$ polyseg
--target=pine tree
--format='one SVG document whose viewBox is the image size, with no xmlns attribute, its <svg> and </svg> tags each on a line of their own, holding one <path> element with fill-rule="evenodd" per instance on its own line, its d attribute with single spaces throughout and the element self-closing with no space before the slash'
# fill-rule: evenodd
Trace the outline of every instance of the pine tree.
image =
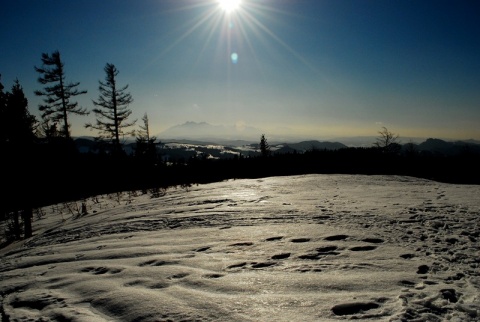
<svg viewBox="0 0 480 322">
<path fill-rule="evenodd" d="M 271 153 L 270 147 L 264 134 L 262 134 L 261 137 L 260 143 L 260 147 L 261 155 L 264 157 L 266 157 L 270 155 Z"/>
<path fill-rule="evenodd" d="M 52 142 L 60 137 L 60 134 L 57 127 L 57 123 L 52 123 L 48 120 L 44 120 L 39 126 L 38 132 L 40 137 L 44 138 L 47 142 L 52 143 Z"/>
<path fill-rule="evenodd" d="M 147 113 L 145 113 L 142 119 L 144 125 L 140 125 L 140 129 L 137 133 L 136 142 L 136 148 L 135 152 L 137 157 L 151 161 L 155 161 L 156 155 L 156 137 L 150 135 L 149 121 Z"/>
<path fill-rule="evenodd" d="M 0 106 L 2 109 L 2 111 L 5 103 L 5 93 L 3 92 L 4 88 L 3 84 L 1 82 L 1 73 L 0 76 Z"/>
<path fill-rule="evenodd" d="M 70 101 L 75 96 L 87 93 L 86 89 L 79 91 L 76 87 L 81 83 L 67 83 L 65 79 L 64 63 L 61 60 L 59 51 L 54 51 L 50 56 L 46 53 L 42 53 L 42 68 L 35 67 L 36 71 L 42 75 L 37 79 L 42 85 L 46 85 L 43 91 L 38 90 L 34 92 L 38 96 L 44 96 L 44 105 L 40 105 L 39 109 L 42 113 L 42 119 L 57 123 L 63 123 L 63 127 L 62 134 L 66 139 L 70 139 L 70 125 L 68 121 L 69 114 L 84 115 L 88 114 L 85 108 L 79 107 L 77 102 Z"/>
<path fill-rule="evenodd" d="M 33 197 L 32 192 L 34 177 L 30 155 L 34 153 L 34 144 L 36 140 L 35 130 L 37 122 L 35 116 L 31 115 L 28 110 L 28 101 L 18 80 L 16 80 L 13 85 L 11 91 L 4 94 L 4 104 L 2 112 L 2 117 L 4 121 L 3 128 L 5 134 L 3 138 L 5 146 L 3 152 L 5 155 L 4 161 L 7 165 L 6 167 L 11 173 L 3 183 L 8 188 L 8 192 L 6 200 L 7 205 L 1 205 L 8 211 L 12 211 L 14 222 L 13 228 L 15 237 L 18 239 L 20 235 L 19 214 L 21 213 L 23 218 L 25 238 L 31 237 L 32 233 L 31 217 L 32 209 L 32 201 Z M 19 209 L 23 209 L 20 213 Z"/>
<path fill-rule="evenodd" d="M 134 101 L 131 94 L 126 92 L 128 85 L 119 88 L 117 84 L 116 77 L 119 72 L 113 64 L 107 63 L 104 69 L 106 74 L 105 78 L 105 82 L 99 81 L 99 90 L 100 94 L 98 100 L 92 102 L 96 106 L 93 110 L 97 118 L 95 124 L 88 123 L 84 126 L 87 128 L 99 130 L 99 140 L 107 139 L 111 140 L 114 153 L 122 152 L 120 140 L 120 136 L 136 134 L 134 130 L 126 131 L 123 130 L 134 125 L 136 121 L 126 122 L 132 112 L 127 106 Z"/>
<path fill-rule="evenodd" d="M 28 101 L 20 84 L 17 78 L 12 87 L 11 92 L 6 95 L 7 99 L 6 112 L 4 116 L 6 120 L 5 129 L 7 133 L 7 141 L 11 144 L 17 145 L 20 148 L 28 148 L 33 144 L 36 138 L 35 134 L 37 125 L 37 121 L 35 116 L 30 114 L 28 108 Z"/>
<path fill-rule="evenodd" d="M 0 148 L 2 152 L 2 162 L 5 163 L 5 155 L 7 139 L 7 133 L 5 125 L 9 122 L 6 118 L 6 95 L 3 90 L 4 90 L 4 86 L 1 82 L 1 74 L 0 77 Z M 2 198 L 5 198 L 5 202 L 0 202 L 0 220 L 5 221 L 4 227 L 7 227 L 7 215 L 10 209 L 9 208 L 8 199 L 10 199 L 7 188 L 9 181 L 4 179 L 7 178 L 7 172 L 8 162 L 6 167 L 5 164 L 2 168 L 1 173 L 4 180 L 1 181 L 2 191 L 7 191 L 7 195 L 3 194 Z"/>
<path fill-rule="evenodd" d="M 4 93 L 4 87 L 2 83 L 1 82 L 1 73 L 0 76 L 0 143 L 3 147 L 7 140 L 7 136 L 6 125 L 8 122 L 6 115 L 7 110 L 6 109 L 6 93 Z"/>
</svg>

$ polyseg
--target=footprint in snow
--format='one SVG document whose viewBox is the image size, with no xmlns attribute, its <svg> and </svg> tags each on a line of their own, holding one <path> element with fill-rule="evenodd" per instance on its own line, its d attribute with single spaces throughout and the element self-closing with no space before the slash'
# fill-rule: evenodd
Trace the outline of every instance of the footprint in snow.
<svg viewBox="0 0 480 322">
<path fill-rule="evenodd" d="M 214 273 L 210 274 L 206 274 L 202 276 L 205 278 L 212 279 L 215 279 L 223 277 L 225 275 Z"/>
<path fill-rule="evenodd" d="M 194 250 L 196 252 L 203 252 L 208 250 L 212 247 L 208 246 L 204 246 L 206 247 L 201 247 Z"/>
<path fill-rule="evenodd" d="M 157 259 L 153 259 L 155 260 L 150 260 L 139 264 L 140 267 L 149 266 L 159 266 L 170 265 L 174 265 L 178 263 L 179 262 L 161 260 Z"/>
<path fill-rule="evenodd" d="M 369 251 L 374 250 L 378 247 L 374 246 L 358 246 L 350 248 L 351 251 Z"/>
<path fill-rule="evenodd" d="M 243 263 L 233 264 L 227 267 L 227 269 L 232 269 L 245 267 L 248 264 L 245 262 L 241 262 Z"/>
<path fill-rule="evenodd" d="M 371 243 L 377 244 L 385 242 L 384 241 L 383 239 L 377 238 L 366 238 L 361 240 L 364 242 Z"/>
<path fill-rule="evenodd" d="M 308 238 L 295 238 L 290 240 L 292 241 L 290 242 L 295 243 L 303 243 L 308 242 L 312 239 Z"/>
<path fill-rule="evenodd" d="M 417 274 L 424 274 L 428 273 L 430 269 L 429 266 L 425 265 L 422 265 L 418 267 Z"/>
<path fill-rule="evenodd" d="M 379 308 L 381 306 L 377 303 L 373 302 L 354 302 L 352 303 L 347 303 L 335 305 L 332 309 L 333 313 L 336 315 L 341 316 L 348 315 L 352 315 L 365 312 L 366 311 Z"/>
<path fill-rule="evenodd" d="M 414 254 L 406 253 L 408 254 L 404 254 L 400 255 L 401 258 L 406 259 L 411 259 L 415 257 L 415 256 Z"/>
<path fill-rule="evenodd" d="M 81 272 L 85 272 L 94 274 L 95 275 L 112 274 L 116 274 L 121 272 L 123 270 L 121 269 L 116 268 L 98 267 L 86 267 L 81 270 Z"/>
<path fill-rule="evenodd" d="M 183 272 L 181 273 L 175 274 L 169 277 L 169 279 L 181 279 L 190 275 L 191 274 Z"/>
<path fill-rule="evenodd" d="M 238 242 L 240 243 L 235 243 L 228 246 L 240 247 L 247 246 L 251 246 L 255 243 L 251 242 Z"/>
<path fill-rule="evenodd" d="M 255 269 L 268 267 L 276 265 L 276 263 L 274 262 L 262 262 L 258 263 L 252 263 L 251 267 Z"/>
<path fill-rule="evenodd" d="M 325 237 L 324 240 L 331 241 L 335 241 L 344 240 L 348 238 L 349 237 L 348 235 L 340 234 L 338 235 L 334 235 Z"/>
<path fill-rule="evenodd" d="M 271 259 L 276 260 L 284 259 L 289 258 L 291 254 L 289 253 L 283 253 L 281 254 L 273 255 L 271 258 Z"/>
<path fill-rule="evenodd" d="M 276 237 L 271 237 L 264 240 L 266 241 L 277 241 L 283 239 L 283 236 L 274 236 Z"/>
</svg>

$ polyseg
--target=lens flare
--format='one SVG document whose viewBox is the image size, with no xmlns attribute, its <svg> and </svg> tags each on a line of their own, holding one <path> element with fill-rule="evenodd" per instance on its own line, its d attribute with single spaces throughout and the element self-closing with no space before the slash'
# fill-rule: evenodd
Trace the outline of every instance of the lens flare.
<svg viewBox="0 0 480 322">
<path fill-rule="evenodd" d="M 283 16 L 291 14 L 273 6 L 273 1 L 251 0 L 189 0 L 192 4 L 178 7 L 173 13 L 185 11 L 197 14 L 191 19 L 187 19 L 179 28 L 180 33 L 173 31 L 176 37 L 172 37 L 173 41 L 162 50 L 155 62 L 162 56 L 194 38 L 201 39 L 196 55 L 197 59 L 193 62 L 194 68 L 198 67 L 207 56 L 214 55 L 212 62 L 216 68 L 226 68 L 228 78 L 233 77 L 233 69 L 237 69 L 241 66 L 245 70 L 250 68 L 265 73 L 265 68 L 259 54 L 260 49 L 273 57 L 277 57 L 277 51 L 282 50 L 291 57 L 296 59 L 315 73 L 320 73 L 313 65 L 283 39 L 273 28 L 269 28 L 269 24 L 274 22 L 279 23 Z M 242 54 L 241 61 L 238 52 Z M 216 52 L 211 52 L 212 48 Z"/>
<path fill-rule="evenodd" d="M 233 64 L 237 64 L 238 62 L 238 54 L 234 52 L 234 53 L 231 54 L 231 60 Z"/>
</svg>

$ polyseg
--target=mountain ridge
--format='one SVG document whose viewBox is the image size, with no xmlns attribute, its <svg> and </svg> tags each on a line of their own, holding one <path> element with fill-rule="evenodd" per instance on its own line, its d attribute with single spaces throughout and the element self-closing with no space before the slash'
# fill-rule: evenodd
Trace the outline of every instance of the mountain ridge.
<svg viewBox="0 0 480 322">
<path fill-rule="evenodd" d="M 338 142 L 349 147 L 371 147 L 376 141 L 379 135 L 365 136 L 331 137 L 322 139 L 314 138 L 307 136 L 294 136 L 274 134 L 263 131 L 255 127 L 244 125 L 213 125 L 207 122 L 201 122 L 187 121 L 184 123 L 175 125 L 155 135 L 159 139 L 164 141 L 179 140 L 220 143 L 229 143 L 225 145 L 230 145 L 235 141 L 239 141 L 252 143 L 256 143 L 260 141 L 260 135 L 265 134 L 269 142 L 273 144 L 278 144 L 287 143 L 292 144 L 306 141 L 317 140 L 321 142 Z M 400 137 L 400 144 L 403 145 L 409 143 L 413 143 L 418 145 L 431 138 L 428 137 Z M 480 145 L 480 140 L 470 139 L 463 140 L 444 138 L 435 138 L 447 142 L 459 142 Z"/>
<path fill-rule="evenodd" d="M 241 140 L 248 141 L 255 140 L 262 134 L 260 130 L 254 127 L 242 125 L 237 125 L 237 124 L 229 126 L 223 125 L 213 125 L 206 122 L 198 122 L 188 121 L 182 124 L 175 125 L 155 135 L 164 139 L 187 139 L 203 141 L 218 141 L 219 139 L 228 140 Z"/>
<path fill-rule="evenodd" d="M 255 156 L 259 154 L 259 141 L 247 140 L 213 140 L 209 141 L 182 139 L 172 139 L 168 140 L 160 140 L 160 144 L 162 153 L 168 155 L 172 154 L 186 156 L 207 154 L 217 158 L 228 158 L 239 154 Z M 446 141 L 441 139 L 429 138 L 419 144 L 413 143 L 400 144 L 402 150 L 410 153 L 414 151 L 418 153 L 450 156 L 464 154 L 480 154 L 480 144 L 470 143 L 473 141 Z M 367 148 L 365 147 L 352 147 L 340 142 L 335 141 L 305 140 L 301 140 L 296 142 L 273 142 L 269 144 L 272 152 L 277 154 L 294 153 L 303 153 L 313 150 L 336 150 L 348 148 Z M 81 137 L 74 140 L 80 153 L 95 152 L 97 148 L 92 138 Z M 124 149 L 127 154 L 133 154 L 135 150 L 135 141 L 130 140 L 124 145 Z M 372 143 L 367 147 L 373 147 Z"/>
<path fill-rule="evenodd" d="M 261 132 L 258 128 L 246 126 L 237 126 L 213 125 L 206 122 L 198 122 L 188 121 L 182 124 L 176 125 L 156 135 L 157 139 L 166 154 L 171 153 L 186 155 L 187 149 L 190 156 L 192 151 L 199 155 L 206 153 L 221 158 L 230 157 L 234 154 L 258 155 Z M 280 139 L 274 136 L 267 136 L 268 142 L 273 153 L 303 153 L 310 150 L 336 150 L 346 148 L 365 148 L 372 147 L 379 136 L 343 137 L 325 140 L 309 139 Z M 480 154 L 480 140 L 448 140 L 436 138 L 400 138 L 399 144 L 404 151 L 426 153 L 437 155 L 458 155 L 464 153 Z M 95 151 L 95 144 L 90 141 L 95 138 L 86 136 L 77 138 L 76 144 L 80 152 Z M 124 148 L 127 154 L 133 154 L 135 150 L 135 138 L 124 138 Z M 401 143 L 407 139 L 409 143 Z"/>
</svg>

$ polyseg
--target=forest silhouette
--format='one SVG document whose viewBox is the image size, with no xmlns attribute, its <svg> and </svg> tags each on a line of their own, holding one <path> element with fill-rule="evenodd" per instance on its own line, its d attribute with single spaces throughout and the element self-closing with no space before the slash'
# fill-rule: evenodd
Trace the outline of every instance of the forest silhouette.
<svg viewBox="0 0 480 322">
<path fill-rule="evenodd" d="M 87 115 L 89 111 L 78 106 L 74 98 L 87 92 L 76 89 L 79 83 L 67 82 L 59 51 L 50 54 L 42 54 L 43 65 L 34 69 L 40 74 L 39 83 L 44 86 L 42 90 L 36 90 L 35 94 L 44 98 L 43 104 L 38 107 L 41 113 L 41 121 L 30 113 L 27 99 L 17 79 L 10 90 L 5 90 L 0 78 L 1 146 L 3 158 L 2 201 L 0 205 L 0 218 L 9 230 L 9 241 L 32 236 L 31 222 L 36 209 L 52 204 L 89 198 L 95 195 L 134 190 L 158 192 L 173 186 L 187 186 L 230 179 L 322 173 L 411 176 L 452 183 L 471 184 L 480 184 L 480 154 L 466 145 L 462 152 L 453 155 L 418 152 L 413 144 L 400 145 L 397 135 L 384 128 L 379 132 L 377 142 L 369 148 L 314 149 L 281 153 L 272 152 L 264 134 L 259 139 L 259 153 L 249 155 L 237 155 L 230 158 L 210 159 L 207 154 L 167 160 L 163 156 L 160 142 L 150 134 L 148 115 L 142 119 L 143 124 L 135 132 L 131 129 L 137 120 L 130 120 L 132 97 L 127 91 L 128 85 L 121 86 L 115 81 L 118 71 L 114 65 L 107 63 L 104 70 L 106 74 L 105 81 L 100 83 L 98 100 L 94 101 L 97 123 L 85 125 L 99 132 L 95 140 L 95 152 L 80 153 L 70 133 L 69 114 Z M 126 154 L 121 139 L 126 133 L 136 137 L 134 153 Z"/>
</svg>

